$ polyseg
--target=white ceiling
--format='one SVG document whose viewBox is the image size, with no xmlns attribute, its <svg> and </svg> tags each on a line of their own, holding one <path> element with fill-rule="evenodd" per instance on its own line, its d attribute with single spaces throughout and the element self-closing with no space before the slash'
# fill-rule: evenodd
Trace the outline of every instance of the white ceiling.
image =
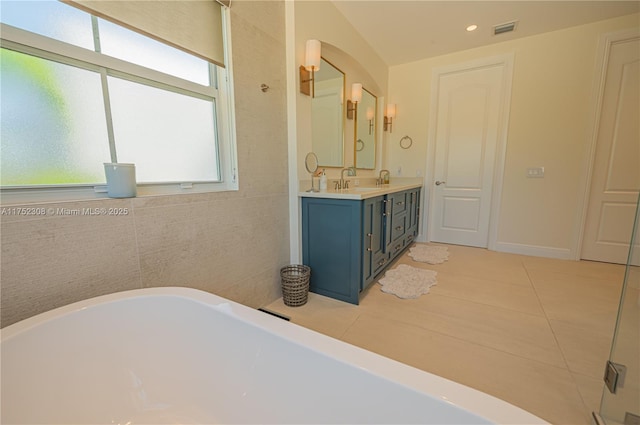
<svg viewBox="0 0 640 425">
<path fill-rule="evenodd" d="M 458 51 L 514 39 L 638 12 L 640 8 L 640 0 L 617 1 L 543 1 L 491 1 L 477 0 L 473 1 L 389 0 L 384 1 L 370 0 L 332 0 L 336 7 L 369 43 L 386 63 L 391 66 Z M 493 36 L 493 26 L 514 20 L 519 21 L 515 31 Z M 478 24 L 478 30 L 468 33 L 465 28 L 471 24 Z"/>
</svg>

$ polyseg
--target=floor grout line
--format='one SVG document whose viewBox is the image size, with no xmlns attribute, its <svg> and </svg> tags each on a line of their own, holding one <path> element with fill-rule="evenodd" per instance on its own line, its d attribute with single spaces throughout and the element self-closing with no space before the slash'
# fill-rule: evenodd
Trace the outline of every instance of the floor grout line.
<svg viewBox="0 0 640 425">
<path fill-rule="evenodd" d="M 566 370 L 570 372 L 569 364 L 563 351 L 555 331 L 554 330 L 546 310 L 542 301 L 539 295 L 536 287 L 530 275 L 529 271 L 523 261 L 522 264 L 524 270 L 528 277 L 535 295 L 542 310 L 546 321 L 549 328 L 553 336 L 557 347 L 562 356 L 564 362 L 566 367 Z"/>
<path fill-rule="evenodd" d="M 452 295 L 440 294 L 436 294 L 432 294 L 440 297 L 444 297 L 456 300 L 458 300 L 496 309 L 502 310 L 508 312 L 513 312 L 521 314 L 535 317 L 539 318 L 546 317 L 545 315 L 536 314 L 519 310 L 515 308 L 511 308 L 500 306 L 493 304 L 488 304 L 488 303 L 475 300 L 471 300 L 466 298 L 462 298 L 457 296 Z"/>
<path fill-rule="evenodd" d="M 361 317 L 363 313 L 358 313 L 354 319 L 340 335 L 339 339 L 344 342 L 344 338 L 346 334 L 354 325 Z"/>
<path fill-rule="evenodd" d="M 550 367 L 565 370 L 563 367 L 540 360 L 536 358 L 526 356 L 501 349 L 494 346 L 483 344 L 479 342 L 467 339 L 444 332 L 432 329 L 426 328 L 418 324 L 390 318 L 370 312 L 366 312 L 362 314 L 367 314 L 386 320 L 391 320 L 405 326 L 409 326 L 424 331 L 429 332 L 456 340 L 506 354 L 512 356 L 544 365 Z M 354 321 L 350 327 L 356 322 Z M 359 318 L 363 315 L 359 315 Z"/>
<path fill-rule="evenodd" d="M 582 403 L 586 411 L 590 410 L 588 403 L 585 399 L 575 378 L 574 372 L 571 369 L 568 361 L 557 336 L 543 303 L 539 296 L 538 291 L 529 271 L 524 261 L 521 263 L 531 283 L 535 295 L 539 303 L 552 334 L 566 367 L 565 368 L 569 375 L 576 392 Z"/>
</svg>

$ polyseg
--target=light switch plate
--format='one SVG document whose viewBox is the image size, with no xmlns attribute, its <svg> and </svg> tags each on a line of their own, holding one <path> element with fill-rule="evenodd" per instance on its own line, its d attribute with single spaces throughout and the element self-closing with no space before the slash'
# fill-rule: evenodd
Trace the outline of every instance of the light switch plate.
<svg viewBox="0 0 640 425">
<path fill-rule="evenodd" d="M 526 173 L 527 178 L 543 178 L 544 176 L 544 167 L 530 167 L 532 168 L 527 168 Z"/>
</svg>

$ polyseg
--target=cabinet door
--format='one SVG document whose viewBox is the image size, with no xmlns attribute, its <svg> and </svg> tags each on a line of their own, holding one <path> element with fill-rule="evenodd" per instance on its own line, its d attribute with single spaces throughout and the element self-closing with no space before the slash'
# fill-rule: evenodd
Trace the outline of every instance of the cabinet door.
<svg viewBox="0 0 640 425">
<path fill-rule="evenodd" d="M 374 217 L 376 219 L 374 226 L 377 231 L 374 237 L 374 248 L 372 264 L 373 272 L 372 280 L 382 271 L 387 264 L 390 257 L 387 251 L 388 241 L 390 237 L 390 232 L 387 233 L 389 217 L 386 212 L 386 208 L 388 204 L 386 196 L 382 196 L 377 204 L 377 208 L 379 209 Z"/>
<path fill-rule="evenodd" d="M 409 193 L 408 198 L 408 225 L 406 237 L 407 239 L 407 244 L 411 243 L 418 234 L 419 226 L 419 216 L 420 194 L 420 188 L 416 189 L 412 189 Z"/>
<path fill-rule="evenodd" d="M 366 285 L 373 277 L 373 270 L 372 266 L 373 258 L 373 235 L 374 237 L 373 217 L 375 208 L 373 199 L 369 199 L 364 202 L 363 209 L 363 242 L 362 247 L 363 251 L 362 258 L 362 281 L 360 287 L 361 291 Z"/>
<path fill-rule="evenodd" d="M 364 213 L 363 222 L 364 226 L 363 237 L 363 278 L 361 290 L 367 287 L 370 282 L 372 282 L 379 268 L 378 263 L 384 255 L 385 239 L 384 217 L 383 217 L 385 202 L 385 196 L 378 197 L 365 200 L 364 205 Z"/>
<path fill-rule="evenodd" d="M 317 198 L 302 198 L 302 221 L 303 263 L 311 267 L 310 291 L 350 303 L 358 304 L 361 281 L 363 227 L 362 218 L 362 201 L 348 200 L 337 200 Z"/>
<path fill-rule="evenodd" d="M 392 232 L 393 226 L 394 202 L 397 198 L 397 193 L 392 193 L 385 195 L 384 206 L 384 210 L 382 213 L 382 218 L 384 222 L 384 245 L 383 249 L 386 255 L 389 253 L 389 249 L 391 246 L 391 242 Z"/>
<path fill-rule="evenodd" d="M 419 187 L 415 192 L 414 218 L 414 234 L 416 237 L 419 233 L 420 216 L 422 215 L 420 214 L 421 208 L 421 190 Z"/>
</svg>

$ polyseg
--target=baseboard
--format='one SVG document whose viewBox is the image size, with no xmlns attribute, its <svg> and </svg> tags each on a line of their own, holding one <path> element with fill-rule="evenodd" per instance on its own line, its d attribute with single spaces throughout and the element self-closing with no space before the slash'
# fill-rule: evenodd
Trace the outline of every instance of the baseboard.
<svg viewBox="0 0 640 425">
<path fill-rule="evenodd" d="M 570 260 L 574 259 L 573 255 L 570 249 L 566 249 L 549 247 L 514 243 L 504 242 L 495 242 L 495 251 L 516 254 L 532 256 Z"/>
<path fill-rule="evenodd" d="M 591 424 L 596 425 L 606 425 L 606 423 L 599 413 L 595 412 L 592 412 Z"/>
</svg>

